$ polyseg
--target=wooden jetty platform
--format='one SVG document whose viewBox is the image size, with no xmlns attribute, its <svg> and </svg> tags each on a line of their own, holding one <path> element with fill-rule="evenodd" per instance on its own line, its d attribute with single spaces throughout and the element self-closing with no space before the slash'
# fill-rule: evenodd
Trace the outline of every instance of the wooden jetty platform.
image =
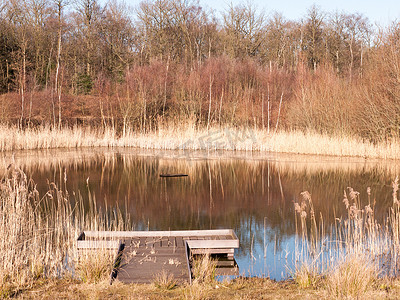
<svg viewBox="0 0 400 300">
<path fill-rule="evenodd" d="M 84 231 L 78 238 L 77 244 L 78 250 L 112 249 L 116 250 L 115 268 L 111 275 L 111 280 L 116 279 L 125 283 L 148 283 L 153 282 L 156 276 L 162 272 L 166 272 L 173 275 L 175 280 L 179 282 L 191 282 L 192 278 L 191 261 L 192 257 L 196 255 L 208 254 L 217 257 L 217 267 L 216 274 L 221 275 L 234 275 L 239 273 L 234 257 L 234 249 L 239 247 L 239 241 L 233 230 L 229 229 L 222 230 L 196 230 L 174 231 Z"/>
</svg>

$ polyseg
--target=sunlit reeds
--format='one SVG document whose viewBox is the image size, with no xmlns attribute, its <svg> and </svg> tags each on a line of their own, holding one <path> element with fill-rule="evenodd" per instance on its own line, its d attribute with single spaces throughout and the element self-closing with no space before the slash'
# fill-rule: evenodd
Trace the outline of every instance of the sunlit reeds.
<svg viewBox="0 0 400 300">
<path fill-rule="evenodd" d="M 40 127 L 33 129 L 21 129 L 11 126 L 0 126 L 0 151 L 9 151 L 35 149 L 71 148 L 94 147 L 132 147 L 144 149 L 201 150 L 211 151 L 216 150 L 227 150 L 251 152 L 267 152 L 304 154 L 370 158 L 398 159 L 400 155 L 400 141 L 393 139 L 389 142 L 373 143 L 358 138 L 347 136 L 336 136 L 300 131 L 279 131 L 270 134 L 266 130 L 249 128 L 212 127 L 208 130 L 194 126 L 191 122 L 180 124 L 171 124 L 165 127 L 161 126 L 158 130 L 144 133 L 126 130 L 124 135 L 118 133 L 110 127 L 105 129 L 85 127 L 79 127 L 56 129 L 48 127 Z"/>
<path fill-rule="evenodd" d="M 341 298 L 346 297 L 359 297 L 372 287 L 373 283 L 380 278 L 385 277 L 391 278 L 399 276 L 400 272 L 399 263 L 399 239 L 400 213 L 398 195 L 398 177 L 393 183 L 393 204 L 382 222 L 378 222 L 374 215 L 375 203 L 370 200 L 371 189 L 367 188 L 368 204 L 362 207 L 359 193 L 349 186 L 344 193 L 343 204 L 346 208 L 347 215 L 336 219 L 335 224 L 326 226 L 322 215 L 316 219 L 311 196 L 308 192 L 302 193 L 302 200 L 295 204 L 297 233 L 295 270 L 292 275 L 301 286 L 311 285 L 317 277 L 323 278 L 328 291 L 335 297 Z"/>
<path fill-rule="evenodd" d="M 54 188 L 41 198 L 39 196 L 33 185 L 20 170 L 15 169 L 11 178 L 7 178 L 2 181 L 0 189 L 0 214 L 1 218 L 0 235 L 0 283 L 8 282 L 17 286 L 30 284 L 33 279 L 47 276 L 54 277 L 63 275 L 74 256 L 74 254 L 68 250 L 73 248 L 77 228 L 71 218 L 72 208 L 66 203 L 63 193 Z"/>
<path fill-rule="evenodd" d="M 44 195 L 39 195 L 35 185 L 19 168 L 13 167 L 8 176 L 2 179 L 0 186 L 0 293 L 12 294 L 22 288 L 29 287 L 39 279 L 62 278 L 73 276 L 89 282 L 100 280 L 105 273 L 104 268 L 106 259 L 99 259 L 98 252 L 95 257 L 83 256 L 78 259 L 76 240 L 79 233 L 84 230 L 122 229 L 124 224 L 117 209 L 111 213 L 97 209 L 95 199 L 89 199 L 89 208 L 85 208 L 79 194 L 72 200 L 67 191 L 60 191 L 54 184 L 50 184 L 48 192 Z M 104 258 L 110 258 L 107 254 Z"/>
</svg>

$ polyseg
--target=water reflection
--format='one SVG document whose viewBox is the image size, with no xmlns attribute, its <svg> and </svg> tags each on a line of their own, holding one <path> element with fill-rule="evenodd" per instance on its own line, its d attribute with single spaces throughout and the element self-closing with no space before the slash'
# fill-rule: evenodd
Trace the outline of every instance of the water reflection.
<svg viewBox="0 0 400 300">
<path fill-rule="evenodd" d="M 38 190 L 44 193 L 51 181 L 72 193 L 80 192 L 86 200 L 89 193 L 94 195 L 99 206 L 118 206 L 132 218 L 136 230 L 161 230 L 234 228 L 240 240 L 240 248 L 236 256 L 241 272 L 252 275 L 265 275 L 278 279 L 287 276 L 286 265 L 290 265 L 293 252 L 295 228 L 293 202 L 298 200 L 300 192 L 307 190 L 311 193 L 317 215 L 322 214 L 327 225 L 346 211 L 343 204 L 343 190 L 350 186 L 360 192 L 362 200 L 367 203 L 367 187 L 371 187 L 371 198 L 376 200 L 376 218 L 383 218 L 392 200 L 391 182 L 400 169 L 396 163 L 388 162 L 297 156 L 228 153 L 223 157 L 217 154 L 199 153 L 189 157 L 181 153 L 166 151 L 142 151 L 122 149 L 114 150 L 89 149 L 85 150 L 30 151 L 2 154 L 3 173 L 11 162 L 20 167 L 37 183 Z M 162 173 L 184 173 L 190 176 L 179 178 L 159 178 Z"/>
</svg>

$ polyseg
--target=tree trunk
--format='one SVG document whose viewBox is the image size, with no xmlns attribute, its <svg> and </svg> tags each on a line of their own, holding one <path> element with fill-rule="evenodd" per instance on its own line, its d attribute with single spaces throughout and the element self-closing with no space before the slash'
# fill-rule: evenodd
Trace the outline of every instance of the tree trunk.
<svg viewBox="0 0 400 300">
<path fill-rule="evenodd" d="M 210 72 L 209 81 L 209 106 L 208 110 L 207 127 L 207 131 L 208 131 L 210 123 L 211 108 L 212 100 L 212 88 L 213 80 Z"/>
<path fill-rule="evenodd" d="M 55 91 L 57 92 L 58 98 L 58 125 L 60 129 L 61 127 L 61 86 L 59 83 L 59 77 L 60 65 L 61 45 L 61 23 L 59 28 L 58 35 L 58 40 L 57 59 L 56 66 L 55 85 Z M 59 18 L 59 22 L 61 21 Z"/>
<path fill-rule="evenodd" d="M 22 66 L 22 76 L 20 84 L 21 96 L 21 114 L 20 125 L 22 129 L 24 114 L 25 97 L 25 93 L 26 73 L 26 41 L 23 41 L 22 58 L 23 59 Z"/>
</svg>

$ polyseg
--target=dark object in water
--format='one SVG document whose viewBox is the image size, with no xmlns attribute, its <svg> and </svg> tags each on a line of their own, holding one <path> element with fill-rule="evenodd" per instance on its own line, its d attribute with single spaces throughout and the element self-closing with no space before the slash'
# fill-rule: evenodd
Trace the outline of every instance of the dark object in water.
<svg viewBox="0 0 400 300">
<path fill-rule="evenodd" d="M 163 178 L 170 177 L 186 177 L 189 175 L 185 174 L 160 174 L 160 177 L 165 177 Z"/>
</svg>

